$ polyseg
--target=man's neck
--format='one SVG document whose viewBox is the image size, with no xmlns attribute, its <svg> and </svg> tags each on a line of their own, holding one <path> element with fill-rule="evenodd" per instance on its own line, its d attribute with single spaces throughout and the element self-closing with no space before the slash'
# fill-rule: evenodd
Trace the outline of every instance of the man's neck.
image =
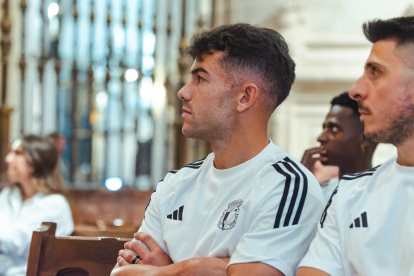
<svg viewBox="0 0 414 276">
<path fill-rule="evenodd" d="M 414 136 L 399 145 L 396 146 L 398 152 L 397 163 L 402 166 L 407 166 L 414 167 L 414 154 L 413 156 L 414 150 Z"/>
<path fill-rule="evenodd" d="M 211 141 L 212 150 L 215 154 L 214 165 L 217 169 L 222 170 L 231 168 L 241 164 L 251 159 L 261 152 L 269 143 L 269 140 L 265 132 L 258 135 L 240 135 L 234 134 L 231 140 L 227 142 L 217 141 Z"/>
</svg>

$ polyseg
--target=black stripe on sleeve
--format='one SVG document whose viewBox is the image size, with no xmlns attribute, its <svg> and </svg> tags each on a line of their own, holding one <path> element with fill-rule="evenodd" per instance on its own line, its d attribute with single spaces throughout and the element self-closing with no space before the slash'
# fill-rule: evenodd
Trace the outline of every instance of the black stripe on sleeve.
<svg viewBox="0 0 414 276">
<path fill-rule="evenodd" d="M 294 174 L 295 177 L 294 188 L 291 200 L 289 206 L 288 211 L 285 218 L 283 227 L 284 226 L 288 226 L 293 212 L 298 194 L 299 190 L 300 181 L 300 177 L 298 173 L 286 162 L 283 163 L 283 164 L 290 173 Z"/>
<path fill-rule="evenodd" d="M 294 219 L 292 225 L 295 225 L 299 223 L 300 217 L 303 209 L 307 194 L 308 186 L 308 180 L 306 174 L 301 170 L 297 164 L 290 159 L 290 158 L 287 157 L 283 159 L 288 162 L 296 168 L 302 176 L 303 178 L 303 188 L 301 197 L 297 211 Z"/>
<path fill-rule="evenodd" d="M 356 176 L 369 172 L 374 172 L 382 165 L 379 165 L 370 169 L 365 170 L 357 173 L 348 174 L 348 176 Z"/>
<path fill-rule="evenodd" d="M 366 173 L 355 176 L 350 176 L 346 175 L 341 178 L 341 180 L 352 180 L 366 176 L 370 176 L 374 174 L 373 172 L 369 172 L 371 173 Z"/>
<path fill-rule="evenodd" d="M 203 164 L 203 163 L 207 157 L 204 157 L 203 159 L 196 161 L 192 163 L 186 164 L 189 165 L 199 165 Z"/>
<path fill-rule="evenodd" d="M 320 225 L 322 229 L 323 227 L 323 225 L 326 219 L 327 213 L 327 211 L 330 206 L 332 202 L 333 197 L 336 193 L 337 194 L 338 189 L 339 185 L 338 185 L 335 189 L 330 198 L 329 201 L 328 201 L 323 213 L 322 214 L 320 221 Z"/>
<path fill-rule="evenodd" d="M 285 185 L 283 193 L 276 216 L 275 222 L 274 224 L 274 228 L 279 228 L 281 219 L 283 212 L 285 204 L 286 204 L 287 198 L 289 191 L 291 179 L 291 175 L 283 171 L 283 170 L 278 163 L 277 163 L 272 166 L 276 169 L 277 173 L 278 172 L 284 176 L 286 177 Z"/>
<path fill-rule="evenodd" d="M 183 167 L 190 168 L 197 169 L 201 167 L 201 165 L 187 165 Z"/>
<path fill-rule="evenodd" d="M 344 175 L 341 179 L 347 180 L 351 180 L 366 176 L 373 175 L 381 165 L 379 165 L 375 167 L 358 173 Z"/>
<path fill-rule="evenodd" d="M 151 199 L 154 192 L 155 194 L 156 190 L 154 190 L 151 195 L 151 197 L 144 211 L 144 220 L 145 218 L 145 214 L 148 207 L 151 202 Z"/>
</svg>

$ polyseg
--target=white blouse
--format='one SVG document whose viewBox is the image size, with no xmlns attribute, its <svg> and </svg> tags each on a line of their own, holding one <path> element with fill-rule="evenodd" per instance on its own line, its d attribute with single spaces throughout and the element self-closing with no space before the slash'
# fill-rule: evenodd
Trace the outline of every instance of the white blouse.
<svg viewBox="0 0 414 276">
<path fill-rule="evenodd" d="M 6 187 L 0 192 L 0 276 L 5 275 L 22 276 L 26 275 L 27 263 L 29 254 L 32 235 L 33 231 L 39 228 L 42 222 L 53 222 L 57 223 L 56 236 L 68 236 L 73 232 L 74 227 L 71 210 L 69 204 L 64 196 L 58 194 L 46 195 L 40 192 L 36 193 L 33 197 L 23 201 L 19 189 Z"/>
</svg>

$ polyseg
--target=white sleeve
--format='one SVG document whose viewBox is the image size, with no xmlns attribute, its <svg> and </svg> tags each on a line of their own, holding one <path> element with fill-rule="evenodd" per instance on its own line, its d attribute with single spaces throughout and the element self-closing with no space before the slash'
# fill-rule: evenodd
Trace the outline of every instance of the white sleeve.
<svg viewBox="0 0 414 276">
<path fill-rule="evenodd" d="M 291 276 L 295 275 L 298 264 L 305 254 L 316 232 L 317 225 L 325 203 L 323 197 L 316 179 L 310 178 L 306 180 L 306 185 L 302 178 L 298 190 L 295 191 L 295 177 L 291 176 L 289 180 L 277 178 L 273 175 L 264 181 L 260 186 L 263 191 L 259 191 L 254 195 L 257 200 L 257 208 L 251 208 L 251 214 L 252 218 L 250 226 L 247 232 L 242 236 L 230 261 L 229 265 L 240 263 L 261 262 L 277 269 L 285 275 Z M 306 199 L 303 204 L 301 197 L 306 194 Z M 266 191 L 266 185 L 273 188 Z M 304 173 L 301 177 L 306 178 Z M 279 183 L 275 184 L 279 179 Z"/>
<path fill-rule="evenodd" d="M 20 217 L 8 222 L 7 224 L 0 228 L 0 251 L 13 258 L 20 257 L 28 257 L 33 231 L 40 227 L 42 222 L 53 222 L 57 223 L 57 236 L 70 235 L 73 231 L 73 220 L 69 205 L 64 197 L 60 195 L 49 195 L 39 201 L 28 209 L 22 210 Z"/>
<path fill-rule="evenodd" d="M 159 182 L 157 186 L 157 190 L 153 192 L 150 200 L 147 206 L 145 211 L 145 215 L 141 226 L 137 232 L 143 232 L 150 235 L 167 254 L 168 254 L 167 248 L 163 240 L 163 234 L 161 222 L 160 205 L 161 198 L 160 197 L 161 191 L 163 186 L 167 180 L 167 178 L 164 180 Z M 141 244 L 148 249 L 142 242 Z"/>
<path fill-rule="evenodd" d="M 336 204 L 338 199 L 337 193 L 339 187 L 337 187 L 328 202 L 324 212 L 318 225 L 318 230 L 315 238 L 311 244 L 308 252 L 300 263 L 299 267 L 309 267 L 317 269 L 329 274 L 337 276 L 344 275 L 344 271 L 341 258 L 341 242 L 338 227 Z"/>
</svg>

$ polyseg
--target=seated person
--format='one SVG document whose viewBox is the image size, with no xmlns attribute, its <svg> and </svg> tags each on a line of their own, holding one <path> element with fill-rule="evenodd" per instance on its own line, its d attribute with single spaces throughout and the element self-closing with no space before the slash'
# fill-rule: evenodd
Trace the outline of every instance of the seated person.
<svg viewBox="0 0 414 276">
<path fill-rule="evenodd" d="M 369 139 L 365 138 L 363 125 L 359 118 L 360 114 L 358 110 L 358 105 L 356 101 L 350 98 L 348 92 L 344 92 L 331 101 L 331 110 L 327 115 L 323 127 L 323 131 L 317 140 L 321 143 L 320 147 L 307 150 L 304 154 L 301 163 L 306 167 L 313 172 L 316 161 L 320 161 L 322 165 L 339 166 L 339 178 L 333 178 L 320 184 L 326 200 L 328 200 L 334 190 L 338 185 L 340 178 L 347 174 L 360 172 L 372 168 L 372 157 L 377 144 Z"/>
<path fill-rule="evenodd" d="M 0 275 L 13 276 L 26 275 L 26 271 L 32 235 L 33 231 L 40 227 L 42 222 L 57 222 L 57 236 L 66 236 L 72 234 L 74 227 L 70 206 L 64 197 L 59 194 L 63 189 L 61 176 L 57 172 L 58 155 L 56 145 L 49 139 L 33 135 L 29 135 L 14 141 L 6 158 L 8 178 L 12 184 L 1 191 L 0 196 Z"/>
<path fill-rule="evenodd" d="M 414 229 L 413 225 L 414 211 L 414 61 L 414 17 L 401 17 L 388 20 L 375 20 L 364 24 L 364 33 L 373 46 L 365 65 L 364 72 L 348 93 L 358 104 L 365 135 L 376 142 L 391 143 L 397 147 L 398 153 L 380 166 L 357 174 L 345 175 L 329 201 L 318 227 L 318 232 L 298 270 L 298 276 L 355 275 L 414 275 Z"/>
<path fill-rule="evenodd" d="M 183 134 L 187 137 L 209 141 L 213 152 L 204 159 L 187 165 L 179 170 L 169 172 L 153 194 L 145 213 L 142 225 L 134 240 L 125 245 L 126 250 L 121 251 L 112 275 L 227 275 L 227 270 L 230 275 L 294 275 L 299 261 L 305 253 L 315 234 L 317 224 L 325 204 L 319 185 L 313 175 L 296 160 L 285 153 L 267 138 L 268 121 L 273 111 L 288 95 L 294 79 L 294 61 L 289 57 L 287 45 L 281 35 L 274 30 L 255 27 L 247 24 L 223 25 L 195 36 L 186 52 L 195 60 L 191 70 L 191 79 L 178 93 L 178 97 L 183 100 Z"/>
</svg>

